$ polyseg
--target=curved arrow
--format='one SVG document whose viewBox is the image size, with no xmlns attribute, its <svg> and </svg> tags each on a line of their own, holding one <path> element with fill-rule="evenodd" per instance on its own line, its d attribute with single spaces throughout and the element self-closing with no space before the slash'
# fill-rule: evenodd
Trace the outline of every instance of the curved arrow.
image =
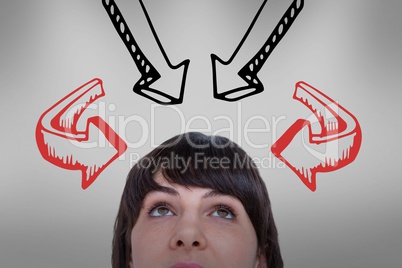
<svg viewBox="0 0 402 268">
<path fill-rule="evenodd" d="M 137 68 L 141 74 L 141 78 L 136 83 L 133 88 L 134 92 L 142 96 L 152 100 L 159 104 L 178 104 L 182 103 L 183 99 L 186 77 L 188 68 L 190 61 L 187 59 L 177 65 L 173 65 L 170 61 L 161 43 L 155 30 L 142 0 L 139 1 L 156 42 L 163 57 L 164 58 L 157 62 L 164 62 L 168 65 L 163 69 L 168 73 L 161 75 L 147 58 L 141 50 L 130 30 L 123 16 L 114 0 L 102 0 L 103 5 L 120 37 L 128 50 Z M 170 77 L 179 77 L 180 86 L 171 86 L 180 88 L 178 97 L 172 96 L 164 92 L 164 90 L 151 87 L 153 83 L 160 79 L 167 79 L 158 84 L 166 86 Z"/>
<path fill-rule="evenodd" d="M 43 158 L 56 166 L 70 170 L 80 170 L 82 173 L 82 188 L 85 189 L 89 187 L 106 167 L 126 151 L 127 145 L 100 116 L 95 116 L 88 119 L 84 130 L 78 130 L 78 122 L 81 116 L 91 103 L 105 95 L 101 79 L 93 79 L 75 90 L 60 100 L 41 115 L 36 127 L 36 143 Z M 97 142 L 100 138 L 106 138 L 112 146 L 113 150 L 107 150 L 107 148 L 98 148 Z"/>
<path fill-rule="evenodd" d="M 272 52 L 290 28 L 296 18 L 301 11 L 304 5 L 304 0 L 294 0 L 282 17 L 263 45 L 255 55 L 246 63 L 236 57 L 242 47 L 248 47 L 244 45 L 253 27 L 261 13 L 262 13 L 267 0 L 265 0 L 259 9 L 250 26 L 229 60 L 225 61 L 220 58 L 215 54 L 211 54 L 213 78 L 213 84 L 214 98 L 229 101 L 235 101 L 256 94 L 261 93 L 264 89 L 264 87 L 257 75 L 260 70 Z M 217 68 L 222 72 L 226 73 L 225 77 L 233 77 L 229 80 L 238 81 L 238 83 L 244 84 L 231 89 L 218 90 L 218 81 Z M 240 82 L 239 76 L 242 80 Z"/>
<path fill-rule="evenodd" d="M 297 82 L 295 92 L 293 98 L 301 102 L 312 111 L 312 115 L 307 119 L 299 119 L 272 145 L 271 149 L 272 153 L 287 165 L 301 180 L 311 191 L 316 191 L 316 174 L 319 172 L 330 172 L 341 168 L 354 161 L 360 149 L 362 138 L 362 134 L 360 126 L 356 117 L 329 97 L 310 85 L 304 82 Z"/>
</svg>

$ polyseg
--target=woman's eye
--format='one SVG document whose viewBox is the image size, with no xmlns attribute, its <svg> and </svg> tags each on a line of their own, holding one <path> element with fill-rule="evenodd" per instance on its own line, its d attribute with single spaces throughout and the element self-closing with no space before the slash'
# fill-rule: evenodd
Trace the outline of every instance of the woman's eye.
<svg viewBox="0 0 402 268">
<path fill-rule="evenodd" d="M 168 207 L 164 206 L 159 206 L 154 208 L 150 211 L 149 215 L 153 217 L 168 216 L 172 216 L 174 215 Z"/>
<path fill-rule="evenodd" d="M 234 213 L 229 210 L 231 209 L 225 208 L 218 208 L 210 215 L 217 217 L 219 217 L 227 219 L 231 219 L 235 218 L 235 217 Z"/>
</svg>

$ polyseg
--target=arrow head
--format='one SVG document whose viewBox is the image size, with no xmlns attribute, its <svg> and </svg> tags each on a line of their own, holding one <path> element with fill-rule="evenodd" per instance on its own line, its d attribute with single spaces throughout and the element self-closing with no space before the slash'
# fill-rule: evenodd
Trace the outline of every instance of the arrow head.
<svg viewBox="0 0 402 268">
<path fill-rule="evenodd" d="M 160 75 L 152 77 L 147 76 L 146 74 L 142 74 L 142 76 L 133 87 L 133 91 L 138 94 L 151 100 L 159 104 L 170 105 L 179 104 L 183 102 L 183 96 L 188 68 L 190 61 L 186 60 L 173 68 L 164 68 Z M 180 92 L 178 97 L 174 97 L 173 94 L 169 94 L 166 92 L 174 92 L 179 87 Z M 155 87 L 151 87 L 152 84 Z"/>
<path fill-rule="evenodd" d="M 43 158 L 56 166 L 70 170 L 81 170 L 82 174 L 82 188 L 85 189 L 89 187 L 106 167 L 126 151 L 127 145 L 101 117 L 97 116 L 87 119 L 85 130 L 77 130 L 77 122 L 87 107 L 97 99 L 104 95 L 103 85 L 101 79 L 94 79 L 78 88 L 63 98 L 42 114 L 37 124 L 36 131 L 36 140 L 38 148 Z M 105 138 L 109 143 L 109 148 L 100 148 L 98 142 L 100 138 Z"/>
<path fill-rule="evenodd" d="M 213 80 L 213 84 L 214 98 L 228 101 L 233 102 L 261 92 L 264 90 L 264 86 L 258 78 L 257 75 L 251 72 L 246 74 L 244 71 L 238 71 L 238 67 L 236 65 L 225 62 L 216 55 L 212 54 L 211 56 L 212 64 Z M 220 77 L 223 77 L 223 79 L 218 79 L 218 72 Z"/>
<path fill-rule="evenodd" d="M 300 101 L 312 111 L 312 115 L 306 120 L 302 119 L 297 120 L 271 147 L 272 153 L 287 165 L 302 181 L 311 191 L 316 191 L 316 174 L 319 172 L 331 172 L 345 166 L 354 161 L 360 149 L 362 136 L 360 126 L 356 118 L 348 111 L 323 93 L 304 82 L 297 82 L 295 91 L 294 98 Z"/>
</svg>

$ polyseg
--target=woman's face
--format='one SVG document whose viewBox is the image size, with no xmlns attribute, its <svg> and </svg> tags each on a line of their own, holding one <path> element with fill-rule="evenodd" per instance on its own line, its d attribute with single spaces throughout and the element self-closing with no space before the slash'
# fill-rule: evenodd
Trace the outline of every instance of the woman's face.
<svg viewBox="0 0 402 268">
<path fill-rule="evenodd" d="M 208 188 L 186 188 L 182 186 L 168 183 L 162 175 L 158 175 L 155 180 L 162 186 L 167 187 L 168 191 L 157 191 L 151 192 L 146 196 L 138 219 L 131 233 L 132 257 L 130 268 L 202 268 L 232 268 L 236 267 L 243 268 L 266 267 L 264 255 L 259 256 L 256 233 L 250 220 L 241 202 L 232 196 L 220 194 Z"/>
</svg>

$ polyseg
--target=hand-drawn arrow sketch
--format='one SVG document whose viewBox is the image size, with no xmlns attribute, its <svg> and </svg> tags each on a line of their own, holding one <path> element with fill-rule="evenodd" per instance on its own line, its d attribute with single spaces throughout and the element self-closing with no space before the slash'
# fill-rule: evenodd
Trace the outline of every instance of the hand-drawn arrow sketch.
<svg viewBox="0 0 402 268">
<path fill-rule="evenodd" d="M 341 168 L 353 162 L 358 154 L 361 144 L 362 138 L 362 134 L 360 126 L 356 117 L 329 97 L 310 85 L 304 82 L 297 82 L 295 92 L 293 98 L 301 102 L 312 111 L 312 115 L 307 119 L 299 119 L 272 145 L 271 149 L 272 153 L 287 165 L 301 180 L 311 191 L 316 191 L 316 173 L 321 172 L 330 172 Z"/>
<path fill-rule="evenodd" d="M 141 78 L 136 83 L 133 88 L 133 91 L 138 94 L 154 101 L 159 104 L 178 104 L 182 103 L 183 99 L 185 85 L 187 72 L 190 61 L 189 59 L 184 60 L 180 63 L 174 66 L 169 59 L 161 43 L 142 0 L 138 0 L 145 15 L 146 20 L 151 30 L 160 52 L 158 63 L 164 65 L 157 69 L 154 66 L 147 58 L 142 51 L 131 32 L 123 16 L 114 0 L 102 0 L 102 3 L 114 26 L 119 35 L 129 52 L 136 66 L 141 74 Z M 163 79 L 157 83 L 163 87 L 171 87 L 178 88 L 179 90 L 178 96 L 173 96 L 166 93 L 166 88 L 158 88 L 158 89 L 151 87 L 153 83 L 160 79 Z M 173 77 L 178 77 L 177 85 L 166 86 L 172 82 L 165 82 Z M 164 70 L 164 73 L 159 73 L 160 70 Z"/>
<path fill-rule="evenodd" d="M 229 101 L 236 101 L 262 92 L 264 87 L 257 75 L 272 52 L 287 32 L 303 8 L 304 4 L 304 0 L 294 0 L 260 49 L 246 64 L 243 59 L 236 57 L 241 49 L 247 48 L 249 42 L 255 42 L 247 37 L 251 34 L 250 33 L 257 21 L 258 17 L 265 17 L 268 9 L 264 7 L 268 0 L 264 0 L 252 22 L 236 49 L 229 59 L 226 62 L 213 53 L 211 56 L 212 64 L 213 86 L 214 98 Z M 242 79 L 239 83 L 242 84 L 231 88 L 220 88 L 220 79 L 218 79 L 218 73 L 227 80 L 236 81 Z"/>
<path fill-rule="evenodd" d="M 43 158 L 56 166 L 70 170 L 80 170 L 82 173 L 82 188 L 85 189 L 91 185 L 105 168 L 126 151 L 127 145 L 101 117 L 97 116 L 88 118 L 86 122 L 85 129 L 79 131 L 78 122 L 81 116 L 91 103 L 105 95 L 101 79 L 93 79 L 75 90 L 63 98 L 42 114 L 37 124 L 36 131 L 36 140 L 38 148 Z M 99 148 L 98 141 L 103 138 L 110 142 L 111 148 Z"/>
</svg>

